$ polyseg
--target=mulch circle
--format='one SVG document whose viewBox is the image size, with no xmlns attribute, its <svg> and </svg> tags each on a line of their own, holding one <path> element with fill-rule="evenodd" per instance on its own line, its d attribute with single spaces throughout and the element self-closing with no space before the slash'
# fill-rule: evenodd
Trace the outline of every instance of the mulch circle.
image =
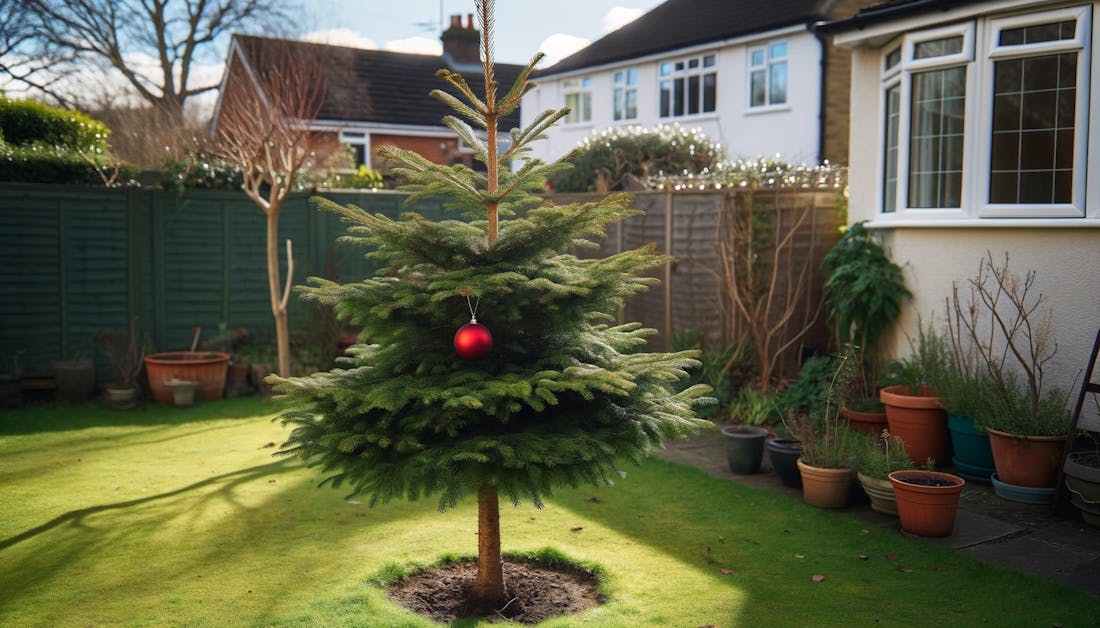
<svg viewBox="0 0 1100 628">
<path fill-rule="evenodd" d="M 503 608 L 480 617 L 484 619 L 509 620 L 526 624 L 534 624 L 554 616 L 576 613 L 601 604 L 594 576 L 575 571 L 556 569 L 529 562 L 521 562 L 506 560 L 504 564 L 504 578 L 510 601 Z M 471 616 L 466 610 L 477 570 L 476 561 L 449 564 L 423 571 L 387 588 L 387 594 L 393 600 L 411 610 L 439 622 L 447 622 Z"/>
</svg>

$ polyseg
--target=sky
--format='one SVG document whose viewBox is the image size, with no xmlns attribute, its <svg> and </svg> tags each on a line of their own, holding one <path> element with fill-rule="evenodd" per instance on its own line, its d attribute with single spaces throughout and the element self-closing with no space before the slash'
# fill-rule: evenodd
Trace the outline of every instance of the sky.
<svg viewBox="0 0 1100 628">
<path fill-rule="evenodd" d="M 525 64 L 539 49 L 548 55 L 539 67 L 549 65 L 660 4 L 662 0 L 555 0 L 548 2 L 529 0 L 498 0 L 495 4 L 494 56 L 498 62 Z M 451 14 L 467 15 L 475 12 L 474 0 L 315 0 L 307 3 L 309 19 L 301 25 L 302 38 L 345 45 L 431 54 L 441 54 L 439 38 L 441 6 L 444 24 L 449 24 Z"/>
</svg>

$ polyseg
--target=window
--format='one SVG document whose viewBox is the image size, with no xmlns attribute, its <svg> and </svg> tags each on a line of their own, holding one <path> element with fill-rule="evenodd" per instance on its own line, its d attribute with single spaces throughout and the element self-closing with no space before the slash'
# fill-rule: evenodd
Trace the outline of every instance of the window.
<svg viewBox="0 0 1100 628">
<path fill-rule="evenodd" d="M 584 77 L 577 79 L 568 79 L 563 82 L 563 87 L 565 94 L 565 106 L 569 108 L 570 112 L 565 118 L 565 123 L 570 124 L 590 122 L 592 118 L 591 103 L 591 77 Z"/>
<path fill-rule="evenodd" d="M 1088 54 L 1092 7 L 1083 6 L 1001 18 L 992 18 L 907 34 L 898 46 L 885 50 L 882 59 L 882 145 L 880 174 L 881 212 L 887 215 L 946 219 L 1011 217 L 1024 218 L 1084 217 L 1084 177 L 1087 153 Z"/>
<path fill-rule="evenodd" d="M 367 157 L 369 153 L 368 146 L 368 138 L 366 133 L 362 132 L 356 132 L 342 131 L 340 134 L 340 142 L 350 150 L 353 163 L 351 168 L 357 168 L 361 165 L 370 165 L 367 161 Z"/>
<path fill-rule="evenodd" d="M 716 79 L 716 55 L 711 54 L 703 56 L 665 62 L 659 64 L 659 114 L 662 118 L 686 116 L 714 112 L 716 108 L 716 96 L 717 92 Z"/>
<path fill-rule="evenodd" d="M 617 121 L 626 120 L 632 120 L 638 118 L 637 102 L 638 68 L 631 68 L 613 72 L 613 119 Z"/>
<path fill-rule="evenodd" d="M 749 49 L 750 68 L 749 73 L 749 103 L 752 108 L 787 104 L 788 68 L 788 42 L 772 42 L 766 46 Z"/>
</svg>

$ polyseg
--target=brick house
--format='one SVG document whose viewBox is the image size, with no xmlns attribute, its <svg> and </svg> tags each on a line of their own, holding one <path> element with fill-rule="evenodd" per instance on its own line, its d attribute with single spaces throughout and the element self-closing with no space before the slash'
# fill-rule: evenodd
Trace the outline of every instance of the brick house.
<svg viewBox="0 0 1100 628">
<path fill-rule="evenodd" d="M 429 95 L 432 90 L 447 87 L 436 75 L 437 70 L 446 68 L 462 74 L 477 92 L 483 83 L 479 52 L 479 31 L 475 28 L 472 15 L 468 15 L 464 26 L 460 15 L 454 15 L 447 30 L 442 33 L 443 55 L 438 56 L 363 49 L 234 33 L 212 122 L 212 135 L 216 135 L 222 97 L 235 89 L 254 89 L 248 78 L 257 64 L 286 55 L 324 55 L 326 92 L 316 119 L 306 122 L 318 135 L 314 143 L 319 154 L 333 153 L 340 146 L 348 147 L 355 165 L 364 164 L 383 171 L 388 169 L 375 152 L 382 146 L 391 145 L 415 151 L 436 163 L 474 165 L 471 150 L 463 146 L 455 134 L 441 122 L 442 117 L 454 113 L 449 107 Z M 498 83 L 509 86 L 523 66 L 497 63 L 494 67 Z M 519 125 L 519 113 L 515 112 L 500 122 L 500 129 L 507 130 Z"/>
</svg>

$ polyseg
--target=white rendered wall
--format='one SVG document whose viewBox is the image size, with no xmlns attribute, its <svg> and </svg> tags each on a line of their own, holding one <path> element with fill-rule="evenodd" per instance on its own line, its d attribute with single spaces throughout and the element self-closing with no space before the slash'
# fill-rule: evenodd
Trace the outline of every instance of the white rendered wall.
<svg viewBox="0 0 1100 628">
<path fill-rule="evenodd" d="M 522 103 L 521 118 L 524 126 L 545 109 L 564 107 L 565 99 L 561 86 L 563 78 L 592 77 L 592 121 L 584 123 L 557 125 L 548 132 L 548 140 L 535 143 L 532 148 L 536 157 L 549 161 L 561 157 L 587 136 L 614 126 L 640 126 L 652 128 L 660 124 L 677 124 L 688 129 L 698 128 L 711 139 L 722 144 L 723 152 L 732 159 L 782 156 L 782 160 L 792 163 L 816 164 L 819 145 L 820 68 L 821 48 L 816 39 L 804 29 L 794 32 L 718 48 L 699 48 L 647 59 L 643 62 L 619 64 L 585 72 L 535 79 L 536 88 L 526 95 Z M 717 55 L 717 103 L 715 112 L 662 119 L 658 115 L 658 66 L 663 61 L 713 53 Z M 784 106 L 752 109 L 748 105 L 748 48 L 779 40 L 788 41 L 788 103 Z M 629 67 L 639 68 L 638 103 L 638 119 L 626 121 L 613 121 L 613 75 L 615 71 Z"/>
</svg>

